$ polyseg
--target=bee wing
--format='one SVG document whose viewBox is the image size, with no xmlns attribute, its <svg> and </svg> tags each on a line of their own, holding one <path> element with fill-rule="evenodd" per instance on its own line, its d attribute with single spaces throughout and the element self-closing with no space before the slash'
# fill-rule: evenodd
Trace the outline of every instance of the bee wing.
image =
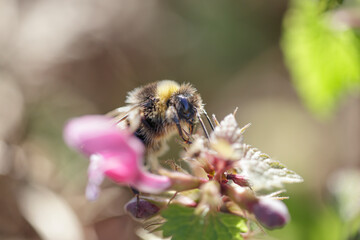
<svg viewBox="0 0 360 240">
<path fill-rule="evenodd" d="M 106 114 L 107 116 L 120 118 L 125 116 L 126 115 L 134 108 L 137 108 L 133 106 L 128 105 L 130 106 L 125 106 L 117 108 L 113 110 Z"/>
<path fill-rule="evenodd" d="M 138 106 L 134 105 L 130 105 L 121 107 L 118 108 L 113 110 L 106 114 L 108 116 L 113 118 L 119 128 L 124 129 L 128 128 L 129 129 L 134 132 L 139 127 L 141 118 L 140 117 L 140 110 Z"/>
</svg>

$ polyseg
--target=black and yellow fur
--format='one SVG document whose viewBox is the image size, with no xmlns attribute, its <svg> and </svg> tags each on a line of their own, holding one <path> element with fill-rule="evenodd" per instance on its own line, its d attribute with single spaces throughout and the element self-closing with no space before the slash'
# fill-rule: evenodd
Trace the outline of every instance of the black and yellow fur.
<svg viewBox="0 0 360 240">
<path fill-rule="evenodd" d="M 144 143 L 148 154 L 159 155 L 164 151 L 165 141 L 172 135 L 177 132 L 185 143 L 190 143 L 190 137 L 197 122 L 200 121 L 205 131 L 206 130 L 200 116 L 206 113 L 203 106 L 202 99 L 196 89 L 189 84 L 178 84 L 177 82 L 169 80 L 163 80 L 140 87 L 135 89 L 129 93 L 126 100 L 127 106 L 115 110 L 109 114 L 116 117 L 119 125 L 128 127 L 133 130 L 135 135 Z"/>
</svg>

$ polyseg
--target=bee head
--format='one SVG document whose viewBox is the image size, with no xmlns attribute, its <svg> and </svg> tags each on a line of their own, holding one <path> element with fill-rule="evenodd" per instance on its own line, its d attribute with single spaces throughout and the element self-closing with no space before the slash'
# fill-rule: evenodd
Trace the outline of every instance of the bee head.
<svg viewBox="0 0 360 240">
<path fill-rule="evenodd" d="M 190 138 L 193 132 L 194 127 L 198 120 L 200 121 L 203 128 L 205 127 L 200 117 L 201 114 L 206 113 L 203 107 L 202 101 L 200 96 L 195 89 L 189 84 L 183 84 L 178 87 L 169 88 L 169 82 L 162 82 L 158 87 L 158 95 L 161 102 L 161 99 L 166 100 L 166 104 L 164 104 L 163 112 L 165 112 L 165 117 L 166 121 L 174 123 L 176 127 L 181 138 L 187 143 L 191 143 Z M 186 126 L 188 127 L 188 132 L 182 128 Z"/>
<path fill-rule="evenodd" d="M 180 94 L 175 97 L 174 105 L 175 103 L 175 109 L 177 110 L 177 114 L 179 118 L 179 120 L 184 120 L 188 122 L 192 122 L 195 119 L 196 115 L 196 110 L 194 105 L 191 100 L 191 98 L 186 96 L 187 95 Z"/>
</svg>

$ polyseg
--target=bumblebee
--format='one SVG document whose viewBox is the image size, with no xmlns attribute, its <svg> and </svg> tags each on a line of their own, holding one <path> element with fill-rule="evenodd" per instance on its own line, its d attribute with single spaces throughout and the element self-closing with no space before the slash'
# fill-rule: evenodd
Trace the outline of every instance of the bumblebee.
<svg viewBox="0 0 360 240">
<path fill-rule="evenodd" d="M 190 144 L 195 125 L 196 125 L 199 121 L 207 137 L 208 135 L 205 125 L 200 116 L 205 115 L 211 127 L 213 126 L 206 112 L 200 95 L 194 87 L 190 84 L 178 84 L 177 82 L 169 80 L 162 80 L 135 89 L 129 92 L 126 100 L 127 106 L 118 108 L 108 114 L 114 118 L 120 128 L 130 128 L 134 133 L 145 145 L 147 155 L 159 156 L 166 151 L 166 142 L 168 138 L 177 132 L 182 140 L 186 144 Z"/>
</svg>

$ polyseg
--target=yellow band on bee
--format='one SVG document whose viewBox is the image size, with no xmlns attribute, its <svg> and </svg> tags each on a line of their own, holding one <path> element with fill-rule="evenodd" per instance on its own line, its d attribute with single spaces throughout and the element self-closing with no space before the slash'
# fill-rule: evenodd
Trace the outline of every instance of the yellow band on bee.
<svg viewBox="0 0 360 240">
<path fill-rule="evenodd" d="M 180 85 L 177 82 L 169 80 L 164 80 L 159 82 L 158 82 L 156 95 L 160 101 L 159 102 L 160 111 L 164 111 L 165 112 L 166 107 L 166 103 L 174 93 L 180 89 Z"/>
<path fill-rule="evenodd" d="M 169 80 L 164 80 L 159 82 L 158 81 L 157 92 L 157 96 L 160 100 L 161 101 L 167 101 L 173 94 L 175 92 L 179 90 L 180 86 L 177 82 Z"/>
</svg>

